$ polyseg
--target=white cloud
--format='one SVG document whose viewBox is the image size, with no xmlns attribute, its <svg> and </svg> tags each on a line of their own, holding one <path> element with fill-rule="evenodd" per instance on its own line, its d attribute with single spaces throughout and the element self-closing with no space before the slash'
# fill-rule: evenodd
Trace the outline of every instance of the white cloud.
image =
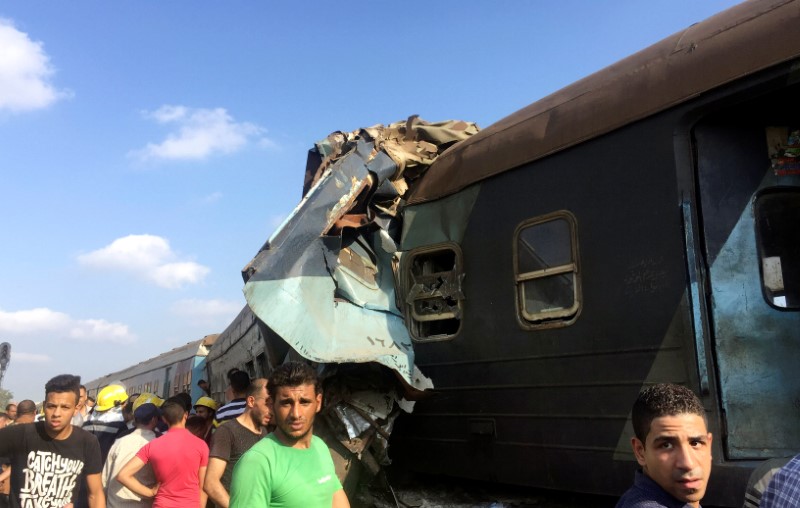
<svg viewBox="0 0 800 508">
<path fill-rule="evenodd" d="M 244 305 L 244 302 L 215 299 L 204 300 L 198 299 L 183 299 L 175 302 L 172 306 L 172 310 L 174 314 L 187 317 L 200 317 L 207 316 L 233 318 L 240 312 Z"/>
<path fill-rule="evenodd" d="M 236 301 L 216 299 L 185 299 L 174 302 L 171 308 L 172 314 L 192 323 L 202 325 L 211 330 L 216 329 L 217 333 L 225 329 L 242 309 L 245 305 L 245 301 Z"/>
<path fill-rule="evenodd" d="M 218 191 L 210 194 L 206 196 L 202 199 L 202 202 L 206 204 L 212 204 L 217 202 L 221 200 L 224 194 Z"/>
<path fill-rule="evenodd" d="M 70 92 L 57 90 L 50 81 L 55 72 L 48 56 L 43 49 L 43 43 L 31 40 L 27 34 L 16 29 L 10 20 L 0 18 L 0 110 L 18 112 L 45 108 L 62 98 L 70 96 Z"/>
<path fill-rule="evenodd" d="M 161 237 L 153 235 L 131 235 L 115 240 L 107 246 L 89 253 L 78 256 L 79 262 L 85 266 L 98 269 L 122 271 L 132 273 L 161 287 L 169 289 L 177 289 L 189 284 L 195 284 L 201 282 L 210 272 L 209 268 L 193 261 L 179 260 L 177 255 L 171 248 L 168 241 Z"/>
<path fill-rule="evenodd" d="M 203 160 L 220 153 L 225 154 L 236 152 L 252 142 L 264 147 L 275 145 L 264 136 L 265 129 L 257 125 L 246 122 L 238 122 L 223 108 L 206 109 L 200 108 L 192 108 L 176 105 L 165 105 L 155 111 L 144 112 L 144 116 L 161 124 L 174 126 L 175 130 L 159 143 L 148 143 L 145 147 L 130 152 L 129 155 L 143 162 L 163 160 Z"/>
<path fill-rule="evenodd" d="M 27 363 L 37 364 L 48 363 L 52 361 L 51 357 L 47 355 L 14 351 L 12 349 L 12 355 L 14 362 Z"/>
<path fill-rule="evenodd" d="M 0 334 L 17 338 L 40 339 L 66 339 L 71 341 L 90 342 L 110 342 L 123 344 L 134 342 L 136 338 L 135 334 L 131 333 L 127 325 L 111 322 L 101 319 L 76 319 L 65 313 L 56 311 L 46 308 L 36 308 L 11 312 L 0 310 Z M 47 356 L 28 354 L 27 359 L 31 361 L 40 361 Z M 12 349 L 12 361 L 18 355 Z"/>
</svg>

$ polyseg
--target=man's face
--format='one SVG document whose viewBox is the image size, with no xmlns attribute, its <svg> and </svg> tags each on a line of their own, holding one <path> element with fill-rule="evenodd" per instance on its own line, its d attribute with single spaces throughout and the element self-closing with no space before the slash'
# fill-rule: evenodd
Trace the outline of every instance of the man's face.
<svg viewBox="0 0 800 508">
<path fill-rule="evenodd" d="M 86 402 L 87 398 L 87 394 L 85 389 L 81 387 L 80 390 L 80 395 L 78 403 L 78 409 L 83 408 Z"/>
<path fill-rule="evenodd" d="M 11 420 L 15 420 L 17 415 L 17 406 L 15 405 L 10 405 L 7 410 L 6 412 Z"/>
<path fill-rule="evenodd" d="M 711 451 L 712 435 L 708 432 L 704 419 L 697 414 L 680 414 L 673 416 L 664 416 L 653 419 L 645 444 L 636 438 L 632 440 L 635 455 L 645 474 L 676 499 L 697 507 L 705 493 L 711 469 Z"/>
<path fill-rule="evenodd" d="M 208 420 L 213 417 L 214 413 L 211 409 L 205 406 L 201 406 L 197 405 L 199 406 L 195 406 L 195 413 L 205 419 Z"/>
<path fill-rule="evenodd" d="M 257 396 L 249 396 L 247 402 L 250 409 L 250 415 L 254 424 L 258 427 L 266 427 L 272 419 L 271 399 L 270 399 L 265 386 Z"/>
<path fill-rule="evenodd" d="M 47 394 L 44 406 L 45 428 L 48 434 L 52 437 L 56 437 L 63 432 L 65 432 L 71 424 L 71 420 L 75 413 L 78 398 L 74 392 L 51 392 Z"/>
<path fill-rule="evenodd" d="M 276 397 L 273 403 L 273 413 L 278 432 L 290 442 L 296 442 L 308 436 L 312 429 L 315 415 L 321 409 L 322 399 L 322 394 L 316 394 L 314 384 L 305 384 L 297 386 L 284 386 L 277 388 Z"/>
</svg>

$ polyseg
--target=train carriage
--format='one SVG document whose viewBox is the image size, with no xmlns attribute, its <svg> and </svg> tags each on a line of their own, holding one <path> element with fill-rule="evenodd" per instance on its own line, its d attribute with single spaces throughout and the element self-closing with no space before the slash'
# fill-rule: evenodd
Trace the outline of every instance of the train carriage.
<svg viewBox="0 0 800 508">
<path fill-rule="evenodd" d="M 125 387 L 128 394 L 148 392 L 166 398 L 181 392 L 189 393 L 194 401 L 204 394 L 196 382 L 207 377 L 206 356 L 217 337 L 216 333 L 178 347 L 132 366 L 85 383 L 87 395 L 96 398 L 100 390 L 108 385 L 118 383 Z"/>
<path fill-rule="evenodd" d="M 537 102 L 444 151 L 423 174 L 405 186 L 386 184 L 404 168 L 369 128 L 337 145 L 337 133 L 315 147 L 304 200 L 244 270 L 246 298 L 256 316 L 303 357 L 324 364 L 377 363 L 394 372 L 404 394 L 418 399 L 412 414 L 400 416 L 392 433 L 392 456 L 410 469 L 513 484 L 618 496 L 631 484 L 636 463 L 630 449 L 630 408 L 642 386 L 664 381 L 686 384 L 702 398 L 714 436 L 714 470 L 705 504 L 740 507 L 746 479 L 759 460 L 800 452 L 800 312 L 799 241 L 800 219 L 800 1 L 756 0 L 729 9 Z M 421 134 L 410 118 L 399 145 Z M 376 203 L 394 190 L 402 201 Z"/>
</svg>

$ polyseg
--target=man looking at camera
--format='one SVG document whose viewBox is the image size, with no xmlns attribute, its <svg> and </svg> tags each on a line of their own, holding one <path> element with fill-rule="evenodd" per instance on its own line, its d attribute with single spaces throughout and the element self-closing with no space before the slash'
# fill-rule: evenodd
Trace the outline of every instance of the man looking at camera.
<svg viewBox="0 0 800 508">
<path fill-rule="evenodd" d="M 647 388 L 641 391 L 633 407 L 632 419 L 635 435 L 631 441 L 634 453 L 641 468 L 636 474 L 634 484 L 617 503 L 616 508 L 698 508 L 705 493 L 711 469 L 712 458 L 711 453 L 712 435 L 708 432 L 705 411 L 700 400 L 690 389 L 678 385 L 662 383 Z"/>
<path fill-rule="evenodd" d="M 330 452 L 322 440 L 312 434 L 314 420 L 322 405 L 321 385 L 314 370 L 306 364 L 298 362 L 289 362 L 275 369 L 269 379 L 268 390 L 272 403 L 272 411 L 277 430 L 257 443 L 245 453 L 234 468 L 230 504 L 231 508 L 270 507 L 303 508 L 349 508 L 349 503 L 336 474 Z"/>
</svg>

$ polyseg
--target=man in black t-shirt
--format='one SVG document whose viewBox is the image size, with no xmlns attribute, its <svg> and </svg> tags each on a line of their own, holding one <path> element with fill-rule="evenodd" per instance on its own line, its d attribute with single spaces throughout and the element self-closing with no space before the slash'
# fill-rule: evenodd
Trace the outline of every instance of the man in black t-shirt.
<svg viewBox="0 0 800 508">
<path fill-rule="evenodd" d="M 46 397 L 44 404 L 44 421 L 12 426 L 0 431 L 0 456 L 8 456 L 12 465 L 10 503 L 11 507 L 34 506 L 45 508 L 60 508 L 74 501 L 81 481 L 85 478 L 89 495 L 89 507 L 94 508 L 106 508 L 100 473 L 102 469 L 99 443 L 94 436 L 71 424 L 79 397 L 80 376 L 60 375 L 52 379 L 45 385 Z"/>
<path fill-rule="evenodd" d="M 244 412 L 239 416 L 220 425 L 212 436 L 209 458 L 204 484 L 204 490 L 214 502 L 218 508 L 228 508 L 230 484 L 233 468 L 243 454 L 267 434 L 266 428 L 271 419 L 271 413 L 268 394 L 266 389 L 267 379 L 262 378 L 253 380 L 245 393 L 246 406 Z"/>
</svg>

